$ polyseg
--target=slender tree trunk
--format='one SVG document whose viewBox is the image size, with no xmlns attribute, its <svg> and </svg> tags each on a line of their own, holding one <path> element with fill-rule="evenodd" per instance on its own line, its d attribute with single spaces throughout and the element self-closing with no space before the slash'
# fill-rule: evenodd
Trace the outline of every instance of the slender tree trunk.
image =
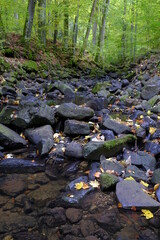
<svg viewBox="0 0 160 240">
<path fill-rule="evenodd" d="M 24 40 L 28 40 L 31 36 L 32 29 L 34 16 L 36 3 L 36 0 L 28 0 L 28 5 L 26 18 L 25 23 L 23 34 L 23 36 Z"/>
<path fill-rule="evenodd" d="M 46 46 L 46 0 L 38 0 L 38 36 L 41 43 L 45 46 Z"/>
<path fill-rule="evenodd" d="M 69 4 L 68 0 L 64 0 L 65 7 L 64 16 L 64 47 L 67 48 L 68 47 L 68 43 L 69 31 L 69 15 L 68 10 Z"/>
<path fill-rule="evenodd" d="M 109 5 L 110 1 L 111 0 L 105 0 L 105 3 L 103 11 L 102 22 L 99 33 L 98 42 L 97 55 L 96 53 L 95 61 L 99 61 L 100 59 L 101 53 L 103 49 L 104 44 L 105 32 L 106 21 L 108 10 Z"/>
<path fill-rule="evenodd" d="M 95 46 L 97 41 L 97 36 L 98 22 L 98 9 L 99 11 L 98 5 L 95 10 L 96 14 L 96 16 L 94 20 L 94 22 L 92 28 L 92 42 Z"/>
<path fill-rule="evenodd" d="M 135 17 L 135 29 L 134 44 L 134 62 L 136 58 L 137 46 L 137 27 L 138 13 L 138 5 L 137 7 L 138 3 L 138 0 L 136 0 L 135 7 L 135 12 L 136 10 Z"/>
<path fill-rule="evenodd" d="M 86 49 L 89 36 L 91 28 L 91 26 L 94 14 L 98 0 L 94 0 L 91 11 L 89 18 L 89 19 L 86 32 L 85 37 L 83 43 L 83 45 L 81 49 L 81 55 L 80 53 L 81 56 L 84 55 L 85 49 Z"/>
<path fill-rule="evenodd" d="M 123 15 L 123 27 L 122 42 L 122 52 L 121 50 L 122 54 L 121 52 L 122 58 L 123 61 L 126 57 L 126 27 L 127 29 L 126 22 L 126 12 L 127 4 L 127 0 L 124 0 L 124 4 Z"/>
<path fill-rule="evenodd" d="M 134 40 L 134 35 L 133 37 L 134 33 L 134 22 L 135 8 L 135 4 L 134 0 L 132 0 L 131 7 L 131 29 L 130 44 L 130 58 L 133 59 L 134 51 L 134 44 L 133 46 Z"/>
<path fill-rule="evenodd" d="M 73 55 L 75 55 L 75 50 L 77 42 L 78 34 L 78 28 L 79 14 L 79 10 L 80 4 L 79 6 L 79 2 L 78 0 L 77 11 L 77 15 L 75 17 L 74 25 L 73 29 L 72 44 L 73 51 Z"/>
<path fill-rule="evenodd" d="M 4 26 L 2 20 L 1 11 L 0 13 L 0 40 L 3 40 L 5 37 L 5 33 Z"/>
<path fill-rule="evenodd" d="M 57 0 L 54 1 L 55 5 L 55 7 L 54 18 L 55 16 L 54 21 L 54 34 L 53 39 L 53 43 L 56 47 L 58 32 L 58 19 L 57 4 Z"/>
</svg>

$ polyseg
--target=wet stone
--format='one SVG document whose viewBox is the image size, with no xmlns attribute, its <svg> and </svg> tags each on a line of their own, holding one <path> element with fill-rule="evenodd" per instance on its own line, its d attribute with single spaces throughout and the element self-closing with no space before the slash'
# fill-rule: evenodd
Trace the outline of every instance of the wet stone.
<svg viewBox="0 0 160 240">
<path fill-rule="evenodd" d="M 40 220 L 41 224 L 45 224 L 50 228 L 56 227 L 62 225 L 66 223 L 66 219 L 65 212 L 64 208 L 60 207 L 56 207 L 52 209 L 51 209 L 48 215 L 41 217 Z"/>
<path fill-rule="evenodd" d="M 121 175 L 122 173 L 123 170 L 124 172 L 124 167 L 117 161 L 112 161 L 105 159 L 107 160 L 103 159 L 105 160 L 102 159 L 100 162 L 102 167 L 104 171 L 110 170 L 114 170 L 117 174 L 118 172 L 118 175 Z"/>
<path fill-rule="evenodd" d="M 126 170 L 125 177 L 129 177 L 132 176 L 135 180 L 139 180 L 148 181 L 148 179 L 144 171 L 141 170 L 137 167 L 133 165 L 129 165 L 131 166 L 128 166 Z"/>
<path fill-rule="evenodd" d="M 0 178 L 0 192 L 7 195 L 12 196 L 16 196 L 21 193 L 25 191 L 27 188 L 26 177 L 22 175 L 14 174 L 10 175 L 8 175 Z"/>
<path fill-rule="evenodd" d="M 142 191 L 143 186 L 135 181 L 131 180 L 125 180 L 118 183 L 117 182 L 116 189 L 116 193 L 118 200 L 122 205 L 123 208 L 128 209 L 132 208 L 133 206 L 137 208 L 143 209 L 147 208 L 152 209 L 160 207 L 160 203 L 159 203 L 153 199 L 148 195 Z"/>
<path fill-rule="evenodd" d="M 45 170 L 45 166 L 44 164 L 40 164 L 35 162 L 33 162 L 29 160 L 14 158 L 9 158 L 0 161 L 0 173 L 31 173 L 40 172 Z"/>
<path fill-rule="evenodd" d="M 115 176 L 111 174 L 106 173 L 102 173 L 100 176 L 100 183 L 102 191 L 113 189 L 114 189 L 114 186 L 115 188 L 117 182 L 119 181 L 118 177 Z"/>
<path fill-rule="evenodd" d="M 145 143 L 145 149 L 148 153 L 149 152 L 154 155 L 158 155 L 160 152 L 160 144 L 158 144 L 154 142 L 149 141 Z"/>
<path fill-rule="evenodd" d="M 72 208 L 68 208 L 66 211 L 66 216 L 68 220 L 72 223 L 76 223 L 80 221 L 82 217 L 82 213 L 83 214 L 81 209 Z"/>
<path fill-rule="evenodd" d="M 80 224 L 80 226 L 81 232 L 84 237 L 86 237 L 93 234 L 95 230 L 94 224 L 93 221 L 89 220 L 82 220 Z"/>
<path fill-rule="evenodd" d="M 159 168 L 155 170 L 151 179 L 152 183 L 154 183 L 155 184 L 160 183 L 160 168 Z"/>
</svg>

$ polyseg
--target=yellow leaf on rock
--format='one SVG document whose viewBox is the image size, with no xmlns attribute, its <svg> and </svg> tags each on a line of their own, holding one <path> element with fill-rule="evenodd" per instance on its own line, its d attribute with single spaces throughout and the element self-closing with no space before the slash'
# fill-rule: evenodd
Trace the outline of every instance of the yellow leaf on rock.
<svg viewBox="0 0 160 240">
<path fill-rule="evenodd" d="M 153 213 L 149 210 L 143 209 L 141 210 L 143 214 L 141 215 L 145 217 L 147 218 L 145 219 L 150 219 L 154 217 Z"/>
<path fill-rule="evenodd" d="M 149 184 L 141 180 L 140 183 L 141 184 L 146 187 L 150 186 L 149 185 Z"/>
<path fill-rule="evenodd" d="M 90 186 L 86 183 L 83 182 L 83 187 L 82 187 L 84 190 L 90 188 Z"/>
<path fill-rule="evenodd" d="M 80 183 L 75 183 L 75 189 L 77 190 L 81 190 L 83 187 L 83 182 L 78 182 Z"/>
<path fill-rule="evenodd" d="M 125 178 L 124 180 L 134 180 L 135 182 L 135 179 L 134 178 L 130 176 L 130 177 Z"/>
</svg>

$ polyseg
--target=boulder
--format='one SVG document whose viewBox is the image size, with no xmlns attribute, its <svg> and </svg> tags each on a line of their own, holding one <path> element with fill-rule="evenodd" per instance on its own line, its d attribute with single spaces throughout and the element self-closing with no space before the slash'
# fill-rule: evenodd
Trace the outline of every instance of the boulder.
<svg viewBox="0 0 160 240">
<path fill-rule="evenodd" d="M 79 159 L 83 158 L 83 149 L 81 144 L 77 142 L 72 141 L 70 144 L 68 144 L 65 150 L 65 155 L 68 157 L 72 158 Z"/>
<path fill-rule="evenodd" d="M 0 124 L 0 142 L 1 146 L 5 147 L 3 148 L 8 148 L 12 149 L 15 148 L 19 148 L 23 147 L 27 145 L 27 142 L 14 131 L 10 129 L 2 124 Z"/>
<path fill-rule="evenodd" d="M 50 125 L 46 125 L 38 128 L 33 128 L 25 130 L 25 135 L 32 143 L 37 145 L 39 152 L 40 155 L 42 155 L 46 154 L 50 151 L 54 144 L 53 135 L 53 130 L 51 126 Z"/>
<path fill-rule="evenodd" d="M 149 85 L 145 86 L 142 90 L 141 95 L 142 99 L 147 100 L 151 99 L 153 97 L 159 93 L 160 89 L 158 86 L 154 85 Z"/>
<path fill-rule="evenodd" d="M 90 118 L 94 115 L 94 111 L 91 108 L 87 107 L 81 107 L 73 103 L 66 103 L 62 104 L 58 107 L 57 112 L 61 117 L 73 119 L 79 120 L 83 120 L 89 118 Z"/>
<path fill-rule="evenodd" d="M 119 182 L 116 186 L 116 193 L 118 200 L 121 204 L 123 208 L 127 209 L 131 209 L 133 206 L 137 208 L 144 209 L 152 209 L 160 207 L 160 203 L 159 203 L 152 198 L 142 190 L 143 186 L 135 181 L 131 180 L 126 180 Z"/>
<path fill-rule="evenodd" d="M 124 147 L 128 144 L 134 142 L 136 138 L 132 135 L 126 135 L 126 136 L 112 140 L 108 141 L 101 143 L 103 142 L 90 142 L 85 145 L 83 151 L 84 158 L 88 159 L 89 160 L 99 160 L 101 155 L 105 155 L 103 156 L 108 157 L 116 156 L 123 148 Z"/>
<path fill-rule="evenodd" d="M 70 135 L 86 135 L 90 134 L 90 128 L 88 123 L 80 121 L 74 120 L 66 120 L 64 126 L 64 133 Z"/>
</svg>

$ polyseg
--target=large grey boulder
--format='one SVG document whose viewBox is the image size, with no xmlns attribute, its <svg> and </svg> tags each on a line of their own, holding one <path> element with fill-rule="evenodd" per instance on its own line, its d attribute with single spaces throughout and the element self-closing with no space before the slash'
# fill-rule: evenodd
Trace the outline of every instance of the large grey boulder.
<svg viewBox="0 0 160 240">
<path fill-rule="evenodd" d="M 34 144 L 38 145 L 39 154 L 42 155 L 46 154 L 50 151 L 54 144 L 53 135 L 53 130 L 51 126 L 50 125 L 46 125 L 38 128 L 33 128 L 25 130 L 25 136 Z"/>
<path fill-rule="evenodd" d="M 151 98 L 159 93 L 160 89 L 160 87 L 155 85 L 148 85 L 146 86 L 142 89 L 141 96 L 142 99 L 147 100 L 151 99 Z"/>
<path fill-rule="evenodd" d="M 72 141 L 71 143 L 67 145 L 65 152 L 65 156 L 72 158 L 80 159 L 83 158 L 83 149 L 81 144 L 77 142 Z"/>
<path fill-rule="evenodd" d="M 27 145 L 27 142 L 14 131 L 10 129 L 2 124 L 0 124 L 0 145 L 4 147 L 5 148 L 19 148 L 23 147 Z"/>
<path fill-rule="evenodd" d="M 90 118 L 94 115 L 94 111 L 91 108 L 87 107 L 81 107 L 73 103 L 66 103 L 62 104 L 58 107 L 57 112 L 61 117 L 73 119 L 79 120 L 83 120 L 89 118 Z"/>
<path fill-rule="evenodd" d="M 130 127 L 129 127 L 114 120 L 110 119 L 106 119 L 104 123 L 103 124 L 107 129 L 112 130 L 117 134 L 128 133 L 132 132 L 131 131 Z"/>
<path fill-rule="evenodd" d="M 143 186 L 135 181 L 131 180 L 125 180 L 118 183 L 117 182 L 116 189 L 116 193 L 118 200 L 122 205 L 123 208 L 128 209 L 132 208 L 133 206 L 137 208 L 150 208 L 148 209 L 156 208 L 160 207 L 160 203 L 159 203 L 152 198 L 142 190 Z"/>
</svg>

